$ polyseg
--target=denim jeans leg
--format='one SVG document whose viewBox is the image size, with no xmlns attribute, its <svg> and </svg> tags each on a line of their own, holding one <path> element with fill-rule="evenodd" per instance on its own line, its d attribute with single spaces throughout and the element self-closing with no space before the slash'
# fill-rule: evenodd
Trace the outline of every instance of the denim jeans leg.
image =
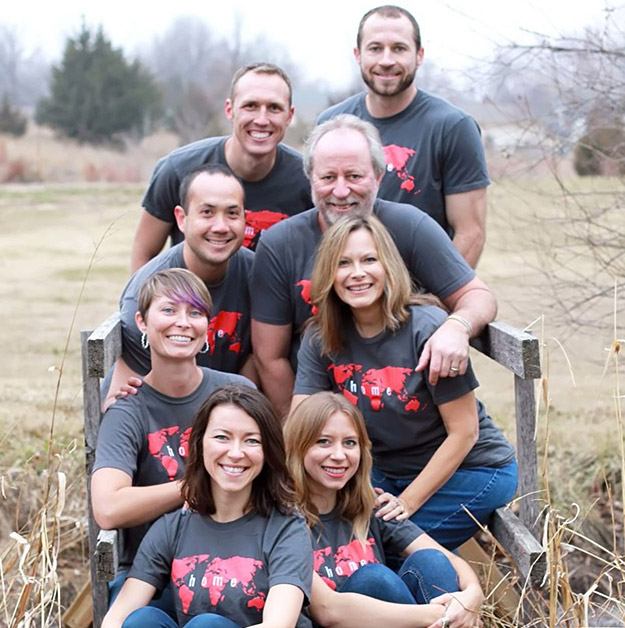
<svg viewBox="0 0 625 628">
<path fill-rule="evenodd" d="M 175 603 L 173 598 L 170 584 L 162 591 L 160 595 L 156 594 L 154 598 L 150 602 L 148 606 L 156 608 L 161 610 L 168 614 L 172 619 L 176 619 Z M 128 574 L 128 569 L 121 569 L 114 579 L 108 583 L 109 595 L 109 608 L 110 608 L 121 589 L 125 581 Z"/>
<path fill-rule="evenodd" d="M 338 592 L 353 592 L 389 602 L 408 604 L 414 604 L 415 600 L 408 587 L 396 573 L 384 565 L 377 563 L 370 563 L 362 566 L 349 577 L 339 588 Z"/>
<path fill-rule="evenodd" d="M 178 628 L 177 623 L 163 610 L 151 606 L 147 606 L 138 609 L 131 613 L 123 622 L 122 628 Z"/>
<path fill-rule="evenodd" d="M 415 552 L 406 558 L 398 574 L 409 588 L 417 603 L 421 604 L 428 603 L 434 598 L 449 592 L 459 591 L 459 584 L 457 574 L 453 566 L 445 554 L 439 550 L 427 548 Z"/>
<path fill-rule="evenodd" d="M 495 509 L 506 504 L 515 494 L 518 478 L 518 472 L 516 460 L 501 468 L 487 467 L 462 468 L 457 470 L 447 482 L 412 516 L 411 520 L 447 549 L 453 550 L 477 533 L 478 526 L 466 512 L 464 506 L 480 523 L 485 523 Z M 378 470 L 374 470 L 371 476 L 373 484 L 395 494 L 399 494 L 412 482 L 411 478 L 394 479 L 386 477 Z"/>
<path fill-rule="evenodd" d="M 110 608 L 121 589 L 125 581 L 127 576 L 128 570 L 120 570 L 117 574 L 113 580 L 108 583 L 109 601 L 109 608 Z"/>
<path fill-rule="evenodd" d="M 203 613 L 192 618 L 185 626 L 185 628 L 241 628 L 235 622 L 221 615 L 213 613 Z"/>
</svg>

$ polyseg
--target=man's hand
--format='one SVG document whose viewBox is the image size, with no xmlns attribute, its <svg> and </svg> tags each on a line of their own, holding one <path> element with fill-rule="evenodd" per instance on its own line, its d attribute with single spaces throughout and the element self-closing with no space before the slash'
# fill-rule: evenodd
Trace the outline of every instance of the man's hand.
<svg viewBox="0 0 625 628">
<path fill-rule="evenodd" d="M 431 385 L 436 385 L 440 377 L 454 377 L 458 375 L 464 375 L 467 369 L 469 358 L 469 335 L 466 328 L 456 320 L 447 319 L 430 338 L 425 344 L 420 358 L 415 370 L 420 373 L 429 365 L 429 381 Z"/>
</svg>

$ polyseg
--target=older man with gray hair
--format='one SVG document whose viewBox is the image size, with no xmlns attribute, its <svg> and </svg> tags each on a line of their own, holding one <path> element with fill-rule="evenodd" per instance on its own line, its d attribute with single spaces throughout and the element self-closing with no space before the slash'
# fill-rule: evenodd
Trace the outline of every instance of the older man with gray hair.
<svg viewBox="0 0 625 628">
<path fill-rule="evenodd" d="M 374 126 L 350 114 L 342 114 L 316 127 L 308 140 L 304 158 L 305 171 L 311 182 L 314 208 L 277 224 L 264 234 L 256 253 L 252 294 L 252 343 L 264 390 L 278 411 L 286 414 L 291 400 L 301 326 L 314 312 L 310 299 L 310 282 L 317 246 L 327 228 L 343 215 L 376 215 L 390 232 L 411 275 L 417 284 L 440 298 L 452 313 L 426 345 L 417 369 L 422 370 L 430 364 L 430 380 L 434 385 L 439 377 L 452 377 L 465 372 L 468 361 L 469 339 L 495 317 L 497 307 L 495 297 L 460 255 L 440 226 L 426 214 L 412 206 L 376 199 L 379 184 L 385 170 L 385 160 L 379 135 Z"/>
</svg>

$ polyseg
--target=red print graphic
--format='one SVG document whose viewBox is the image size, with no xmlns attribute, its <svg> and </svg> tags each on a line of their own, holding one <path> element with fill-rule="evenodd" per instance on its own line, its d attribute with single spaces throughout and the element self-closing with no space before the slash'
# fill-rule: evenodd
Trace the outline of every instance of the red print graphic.
<svg viewBox="0 0 625 628">
<path fill-rule="evenodd" d="M 362 370 L 362 366 L 354 364 L 345 364 L 343 365 L 330 365 L 329 369 L 332 371 L 333 378 L 338 388 L 349 401 L 355 405 L 357 404 L 357 395 L 344 384 L 349 380 L 353 379 L 355 373 Z M 355 384 L 354 386 L 357 391 L 357 387 Z"/>
<path fill-rule="evenodd" d="M 416 396 L 410 396 L 406 388 L 406 380 L 413 373 L 413 369 L 389 366 L 381 369 L 370 369 L 363 373 L 359 384 L 356 380 L 356 374 L 362 372 L 362 366 L 355 364 L 337 364 L 329 366 L 329 369 L 336 385 L 346 398 L 356 405 L 360 393 L 370 400 L 371 408 L 375 411 L 381 410 L 384 406 L 384 397 L 390 397 L 394 396 L 403 403 L 405 411 L 417 411 L 420 407 L 420 402 Z"/>
<path fill-rule="evenodd" d="M 301 296 L 305 303 L 311 306 L 311 311 L 313 315 L 317 315 L 318 311 L 316 307 L 312 305 L 311 298 L 311 290 L 310 292 L 311 284 L 311 280 L 300 280 L 296 285 L 302 288 Z"/>
<path fill-rule="evenodd" d="M 187 613 L 194 596 L 194 587 L 198 577 L 197 568 L 201 564 L 206 562 L 210 556 L 206 555 L 199 555 L 173 560 L 171 568 L 171 580 L 177 588 L 181 602 L 183 612 Z"/>
<path fill-rule="evenodd" d="M 228 343 L 228 349 L 236 353 L 241 353 L 241 340 L 240 336 L 237 332 L 237 328 L 242 315 L 241 313 L 237 312 L 220 311 L 215 317 L 211 318 L 207 332 L 207 340 L 209 344 L 209 355 L 213 356 L 215 349 L 216 341 L 223 338 Z"/>
<path fill-rule="evenodd" d="M 336 552 L 333 556 L 330 546 L 314 551 L 314 561 L 313 568 L 317 572 L 330 588 L 335 589 L 337 585 L 336 580 L 342 577 L 348 577 L 354 573 L 359 567 L 369 563 L 374 563 L 378 562 L 375 556 L 373 549 L 375 542 L 373 538 L 368 538 L 364 547 L 359 540 L 354 540 L 347 544 L 338 547 Z"/>
<path fill-rule="evenodd" d="M 313 570 L 318 573 L 330 588 L 334 590 L 336 589 L 336 583 L 327 577 L 323 569 L 328 569 L 328 567 L 324 567 L 325 564 L 331 556 L 331 548 L 329 547 L 313 551 Z"/>
<path fill-rule="evenodd" d="M 240 585 L 244 594 L 250 598 L 246 607 L 261 610 L 264 606 L 265 593 L 257 591 L 254 579 L 255 573 L 263 567 L 262 561 L 244 557 L 235 556 L 227 559 L 215 558 L 207 565 L 202 582 L 202 587 L 209 590 L 210 601 L 213 606 L 224 599 L 223 591 L 226 586 L 235 587 Z"/>
<path fill-rule="evenodd" d="M 288 218 L 287 214 L 281 213 L 276 211 L 266 210 L 257 211 L 245 210 L 246 222 L 244 240 L 243 246 L 250 248 L 255 248 L 260 232 L 265 230 L 284 219 Z"/>
<path fill-rule="evenodd" d="M 172 581 L 178 590 L 183 612 L 188 613 L 192 601 L 198 585 L 208 591 L 211 606 L 217 606 L 219 602 L 224 601 L 224 591 L 226 587 L 237 588 L 250 598 L 247 604 L 247 608 L 254 608 L 259 611 L 265 606 L 265 592 L 257 590 L 254 578 L 258 570 L 263 568 L 263 561 L 237 556 L 225 559 L 217 557 L 209 561 L 210 556 L 202 554 L 173 560 L 171 574 Z M 206 613 L 209 609 L 203 609 Z"/>
<path fill-rule="evenodd" d="M 372 409 L 377 411 L 383 408 L 383 395 L 391 396 L 396 395 L 399 400 L 403 402 L 408 402 L 404 409 L 409 410 L 417 410 L 419 407 L 419 403 L 416 397 L 409 397 L 405 387 L 405 383 L 408 376 L 412 374 L 413 369 L 407 368 L 389 366 L 382 369 L 370 369 L 362 376 L 362 393 L 370 399 Z"/>
<path fill-rule="evenodd" d="M 180 459 L 186 457 L 188 453 L 188 442 L 191 429 L 190 427 L 180 434 L 180 426 L 173 426 L 168 428 L 164 428 L 155 432 L 148 434 L 148 446 L 150 454 L 158 459 L 167 472 L 170 481 L 174 480 L 179 469 L 180 465 Z"/>
<path fill-rule="evenodd" d="M 407 172 L 406 167 L 409 158 L 415 155 L 415 150 L 405 147 L 394 145 L 383 146 L 388 172 L 396 171 L 396 176 L 402 181 L 400 188 L 409 192 L 413 192 L 415 185 L 414 177 Z M 418 194 L 421 190 L 419 189 L 414 191 L 414 194 Z"/>
</svg>

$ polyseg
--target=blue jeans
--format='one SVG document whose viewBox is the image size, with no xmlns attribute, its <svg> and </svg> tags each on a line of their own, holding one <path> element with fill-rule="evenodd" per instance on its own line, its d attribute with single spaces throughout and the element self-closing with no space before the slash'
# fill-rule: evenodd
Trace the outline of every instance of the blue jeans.
<svg viewBox="0 0 625 628">
<path fill-rule="evenodd" d="M 382 564 L 372 563 L 362 566 L 341 585 L 338 592 L 353 592 L 389 602 L 408 604 L 419 604 L 428 603 L 434 598 L 444 593 L 458 591 L 459 585 L 456 572 L 450 561 L 441 551 L 434 549 L 424 549 L 415 552 L 406 558 L 398 574 Z"/>
<path fill-rule="evenodd" d="M 161 592 L 160 596 L 153 598 L 148 606 L 154 608 L 164 611 L 172 619 L 176 617 L 175 607 L 170 584 Z M 108 584 L 109 592 L 109 609 L 120 591 L 126 579 L 128 573 L 128 569 L 121 569 L 114 579 Z"/>
<path fill-rule="evenodd" d="M 517 463 L 514 461 L 503 467 L 478 467 L 457 469 L 450 479 L 412 516 L 411 520 L 447 549 L 452 550 L 460 546 L 478 531 L 478 526 L 463 508 L 463 504 L 480 523 L 486 523 L 495 509 L 508 503 L 515 494 L 518 481 Z M 414 478 L 390 478 L 374 467 L 371 474 L 371 480 L 374 486 L 396 495 L 401 494 Z"/>
<path fill-rule="evenodd" d="M 178 624 L 166 613 L 160 609 L 148 606 L 138 609 L 129 615 L 123 623 L 121 628 L 178 628 Z M 205 613 L 196 616 L 186 623 L 185 628 L 240 628 L 237 624 L 229 619 L 214 613 Z"/>
</svg>

